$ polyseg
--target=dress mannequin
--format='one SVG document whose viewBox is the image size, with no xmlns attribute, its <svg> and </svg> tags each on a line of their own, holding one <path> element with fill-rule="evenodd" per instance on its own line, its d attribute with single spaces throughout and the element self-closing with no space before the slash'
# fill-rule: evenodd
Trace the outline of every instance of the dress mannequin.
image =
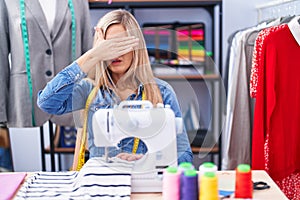
<svg viewBox="0 0 300 200">
<path fill-rule="evenodd" d="M 8 127 L 35 127 L 42 126 L 46 121 L 50 120 L 59 125 L 74 125 L 72 114 L 60 116 L 53 116 L 43 112 L 36 106 L 37 93 L 41 89 L 54 77 L 57 72 L 61 71 L 63 67 L 71 63 L 72 61 L 90 48 L 92 44 L 92 32 L 88 4 L 87 0 L 61 0 L 57 1 L 35 0 L 24 0 L 24 7 L 28 40 L 30 64 L 30 74 L 32 83 L 31 88 L 28 82 L 28 73 L 26 70 L 24 47 L 20 15 L 20 0 L 4 0 L 0 2 L 0 38 L 1 42 L 0 53 L 0 86 L 0 122 L 6 122 Z M 75 30 L 73 33 L 76 42 L 74 54 L 72 59 L 72 20 L 75 19 Z M 70 8 L 71 1 L 74 13 Z M 55 12 L 54 8 L 60 12 Z M 31 116 L 31 112 L 34 117 Z"/>
</svg>

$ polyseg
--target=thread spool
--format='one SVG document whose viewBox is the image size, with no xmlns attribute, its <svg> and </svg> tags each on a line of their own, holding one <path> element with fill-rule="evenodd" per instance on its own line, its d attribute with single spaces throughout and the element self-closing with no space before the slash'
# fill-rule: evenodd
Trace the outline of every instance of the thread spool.
<svg viewBox="0 0 300 200">
<path fill-rule="evenodd" d="M 183 200 L 197 200 L 198 198 L 198 174 L 196 170 L 194 169 L 188 169 L 187 171 L 186 169 L 181 177 L 181 194 L 180 199 Z"/>
<path fill-rule="evenodd" d="M 180 173 L 177 169 L 176 167 L 167 167 L 163 172 L 163 186 L 162 195 L 164 200 L 171 200 L 169 199 L 179 200 L 180 198 Z"/>
<path fill-rule="evenodd" d="M 205 172 L 202 176 L 201 174 L 201 179 L 200 190 L 199 199 L 204 200 L 219 200 L 218 189 L 218 182 L 217 177 L 215 172 Z"/>
<path fill-rule="evenodd" d="M 216 173 L 217 169 L 217 167 L 214 163 L 210 162 L 204 162 L 203 164 L 199 166 L 199 173 L 198 182 L 199 190 L 200 192 L 201 179 L 205 172 L 212 172 Z"/>
<path fill-rule="evenodd" d="M 253 196 L 253 189 L 252 176 L 251 167 L 247 164 L 240 164 L 236 169 L 236 173 L 235 192 L 235 198 L 252 198 Z"/>
<path fill-rule="evenodd" d="M 189 170 L 193 170 L 194 168 L 193 164 L 189 162 L 183 162 L 179 164 L 178 169 L 181 175 L 180 176 L 180 196 L 182 200 L 183 193 L 182 195 L 182 190 L 184 187 L 184 183 L 182 179 L 183 179 L 184 173 L 185 171 Z"/>
<path fill-rule="evenodd" d="M 194 167 L 192 163 L 188 162 L 182 162 L 181 164 L 180 162 L 178 169 L 183 172 L 186 170 L 190 170 L 194 169 Z"/>
<path fill-rule="evenodd" d="M 203 164 L 199 166 L 199 171 L 202 176 L 205 172 L 215 172 L 217 171 L 217 167 L 214 163 L 210 162 L 204 162 Z"/>
</svg>

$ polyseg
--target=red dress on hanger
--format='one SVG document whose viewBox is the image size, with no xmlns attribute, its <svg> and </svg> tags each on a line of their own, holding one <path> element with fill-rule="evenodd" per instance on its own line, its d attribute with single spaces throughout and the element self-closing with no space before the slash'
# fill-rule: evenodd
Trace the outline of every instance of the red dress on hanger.
<svg viewBox="0 0 300 200">
<path fill-rule="evenodd" d="M 252 145 L 252 169 L 265 169 L 290 199 L 300 199 L 300 129 L 300 47 L 287 24 L 282 25 L 276 26 L 261 31 L 257 38 L 254 52 L 250 88 L 251 86 L 251 96 L 256 98 L 254 117 Z"/>
</svg>

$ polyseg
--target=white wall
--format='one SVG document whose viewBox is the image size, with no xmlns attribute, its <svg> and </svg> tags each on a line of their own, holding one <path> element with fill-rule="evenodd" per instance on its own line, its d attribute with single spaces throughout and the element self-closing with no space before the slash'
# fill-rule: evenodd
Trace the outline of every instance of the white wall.
<svg viewBox="0 0 300 200">
<path fill-rule="evenodd" d="M 13 156 L 14 167 L 15 171 L 37 171 L 41 170 L 41 160 L 40 139 L 39 128 L 27 128 L 15 129 L 15 128 L 10 130 L 12 148 Z M 227 46 L 227 39 L 230 34 L 237 30 L 251 26 L 257 24 L 257 14 L 255 6 L 268 1 L 269 0 L 253 0 L 249 1 L 231 0 L 223 0 L 223 63 L 225 63 L 226 54 Z M 48 145 L 49 141 L 48 131 L 47 125 L 45 125 L 45 144 Z M 49 156 L 47 156 L 47 170 L 50 170 Z M 95 25 L 97 21 L 96 19 L 92 19 L 92 24 Z M 67 170 L 68 164 L 62 168 Z M 104 13 L 98 12 L 99 15 Z"/>
<path fill-rule="evenodd" d="M 256 6 L 260 5 L 273 0 L 250 0 L 246 1 L 242 0 L 223 0 L 223 66 L 224 66 L 228 44 L 227 45 L 227 40 L 230 35 L 237 30 L 238 30 L 252 26 L 258 23 L 258 16 Z"/>
</svg>

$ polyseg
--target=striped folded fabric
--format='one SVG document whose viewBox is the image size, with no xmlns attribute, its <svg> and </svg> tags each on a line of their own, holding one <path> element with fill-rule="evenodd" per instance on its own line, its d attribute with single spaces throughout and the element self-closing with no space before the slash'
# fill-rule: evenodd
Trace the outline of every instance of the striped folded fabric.
<svg viewBox="0 0 300 200">
<path fill-rule="evenodd" d="M 27 179 L 18 192 L 15 199 L 19 200 L 20 199 L 61 199 L 59 200 L 68 199 L 86 199 L 113 200 L 118 199 L 125 200 L 130 199 L 131 189 L 131 173 L 134 162 L 129 162 L 116 158 L 111 159 L 109 162 L 105 162 L 103 158 L 90 158 L 80 171 L 54 172 L 41 172 L 35 173 Z"/>
</svg>

